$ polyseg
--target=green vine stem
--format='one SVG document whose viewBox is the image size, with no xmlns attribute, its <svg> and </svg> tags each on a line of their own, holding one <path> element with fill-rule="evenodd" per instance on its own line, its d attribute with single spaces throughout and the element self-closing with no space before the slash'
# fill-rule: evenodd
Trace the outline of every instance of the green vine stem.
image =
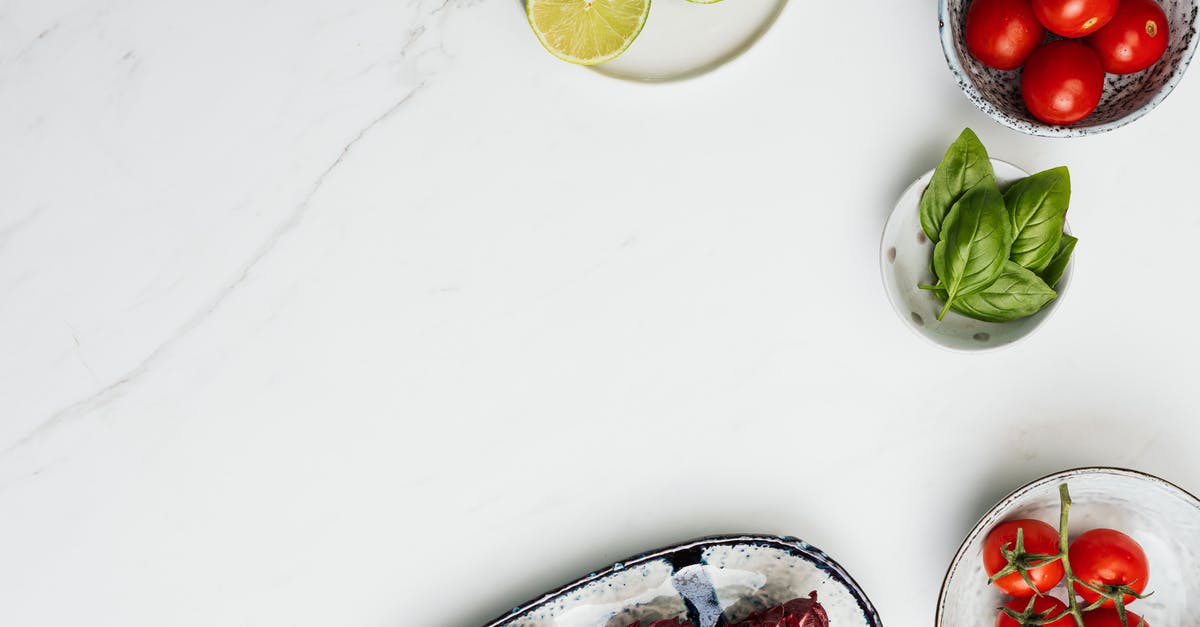
<svg viewBox="0 0 1200 627">
<path fill-rule="evenodd" d="M 1069 513 L 1072 503 L 1067 483 L 1059 485 L 1060 502 L 1059 543 L 1060 557 L 1064 570 L 1064 577 L 1066 582 L 1069 605 L 1068 611 L 1073 617 L 1077 627 L 1084 627 L 1083 615 L 1079 608 L 1077 595 L 1074 586 L 1076 578 L 1071 567 L 1069 556 L 1069 541 L 1068 537 Z"/>
</svg>

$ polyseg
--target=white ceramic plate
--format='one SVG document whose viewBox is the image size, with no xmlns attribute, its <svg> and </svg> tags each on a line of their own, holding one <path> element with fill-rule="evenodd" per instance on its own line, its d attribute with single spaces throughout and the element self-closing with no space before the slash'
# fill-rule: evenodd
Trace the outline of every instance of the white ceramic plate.
<svg viewBox="0 0 1200 627">
<path fill-rule="evenodd" d="M 644 29 L 635 41 L 619 58 L 593 67 L 598 71 L 617 78 L 644 81 L 667 81 L 691 77 L 714 69 L 736 57 L 753 45 L 772 26 L 788 0 L 725 0 L 711 4 L 692 3 L 685 0 L 653 0 Z"/>
</svg>

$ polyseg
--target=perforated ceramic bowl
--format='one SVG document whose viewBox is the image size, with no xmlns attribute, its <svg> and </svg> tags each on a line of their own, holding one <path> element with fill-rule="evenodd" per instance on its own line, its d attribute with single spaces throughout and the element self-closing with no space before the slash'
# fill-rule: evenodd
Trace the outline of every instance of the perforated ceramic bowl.
<svg viewBox="0 0 1200 627">
<path fill-rule="evenodd" d="M 885 227 L 880 249 L 880 267 L 886 293 L 896 313 L 907 326 L 922 337 L 944 348 L 965 352 L 982 352 L 1009 346 L 1029 336 L 1042 325 L 1061 304 L 1071 283 L 1075 262 L 1073 256 L 1056 288 L 1059 296 L 1039 312 L 1026 318 L 1002 323 L 978 321 L 951 310 L 941 322 L 936 317 L 943 304 L 933 299 L 929 292 L 919 289 L 917 285 L 937 283 L 930 269 L 933 246 L 921 228 L 919 216 L 919 201 L 933 174 L 932 169 L 911 185 L 898 200 Z M 1030 174 L 1007 162 L 991 159 L 997 181 L 1002 189 Z"/>
<path fill-rule="evenodd" d="M 939 0 L 939 28 L 944 51 L 950 69 L 968 98 L 987 114 L 1005 126 L 1033 135 L 1056 137 L 1072 137 L 1105 132 L 1121 127 L 1145 115 L 1166 98 L 1181 79 L 1195 51 L 1199 0 L 1156 0 L 1169 18 L 1170 43 L 1162 58 L 1148 70 L 1128 75 L 1106 74 L 1103 96 L 1097 109 L 1084 120 L 1068 126 L 1048 125 L 1034 118 L 1025 107 L 1020 90 L 1020 70 L 1001 71 L 988 68 L 970 56 L 964 36 L 966 14 L 972 0 Z"/>
<path fill-rule="evenodd" d="M 1151 568 L 1147 590 L 1154 593 L 1129 607 L 1155 627 L 1179 627 L 1196 624 L 1196 616 L 1200 614 L 1200 578 L 1194 576 L 1200 566 L 1200 500 L 1176 485 L 1144 473 L 1124 469 L 1095 467 L 1062 471 L 1027 484 L 995 504 L 969 533 L 948 569 L 937 606 L 935 627 L 991 627 L 996 622 L 997 610 L 1007 600 L 998 588 L 989 584 L 982 562 L 983 543 L 987 533 L 1001 521 L 1032 517 L 1057 527 L 1059 516 L 1059 484 L 1067 483 L 1073 500 L 1068 534 L 1072 540 L 1088 529 L 1109 528 L 1120 530 L 1137 540 L 1145 551 Z M 1051 594 L 1065 601 L 1065 585 L 1061 584 Z"/>
</svg>

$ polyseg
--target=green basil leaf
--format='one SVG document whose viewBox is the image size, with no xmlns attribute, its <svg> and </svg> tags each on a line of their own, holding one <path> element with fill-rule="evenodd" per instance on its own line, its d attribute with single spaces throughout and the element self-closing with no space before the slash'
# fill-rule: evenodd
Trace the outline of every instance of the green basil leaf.
<svg viewBox="0 0 1200 627">
<path fill-rule="evenodd" d="M 990 322 L 1005 322 L 1027 317 L 1036 313 L 1057 296 L 1056 292 L 1033 272 L 1010 260 L 1006 262 L 1000 276 L 991 284 L 981 291 L 957 299 L 952 306 L 954 310 L 969 317 Z"/>
<path fill-rule="evenodd" d="M 943 225 L 942 238 L 934 248 L 934 264 L 939 283 L 946 290 L 946 304 L 938 317 L 942 319 L 956 299 L 983 290 L 998 277 L 1009 257 L 1013 236 L 1013 226 L 1002 196 L 994 183 L 977 186 L 969 190 L 954 204 Z"/>
<path fill-rule="evenodd" d="M 923 193 L 919 204 L 922 229 L 934 244 L 940 240 L 944 222 L 954 203 L 958 201 L 965 192 L 982 183 L 995 181 L 993 168 L 985 148 L 975 133 L 967 127 L 950 146 L 934 172 L 929 184 Z"/>
<path fill-rule="evenodd" d="M 1059 167 L 1038 173 L 1014 183 L 1005 193 L 1005 202 L 1012 216 L 1015 236 L 1011 254 L 1012 260 L 1035 272 L 1040 272 L 1050 263 L 1059 249 L 1071 192 L 1069 171 L 1066 167 Z"/>
<path fill-rule="evenodd" d="M 1046 284 L 1053 288 L 1057 286 L 1063 275 L 1068 265 L 1074 249 L 1079 239 L 1063 232 L 1059 246 L 1058 251 L 1048 265 L 1041 271 L 1040 276 Z"/>
</svg>

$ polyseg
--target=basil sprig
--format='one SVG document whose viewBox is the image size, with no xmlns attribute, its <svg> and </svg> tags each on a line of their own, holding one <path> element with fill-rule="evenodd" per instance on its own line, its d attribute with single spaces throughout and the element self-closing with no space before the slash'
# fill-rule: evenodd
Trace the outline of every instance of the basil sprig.
<svg viewBox="0 0 1200 627">
<path fill-rule="evenodd" d="M 1070 176 L 1065 166 L 1038 173 L 1012 184 L 1005 193 L 1005 201 L 1012 215 L 1016 235 L 1011 254 L 1014 261 L 1035 272 L 1043 271 L 1059 250 L 1070 196 Z"/>
<path fill-rule="evenodd" d="M 939 285 L 945 289 L 945 306 L 937 318 L 942 319 L 957 299 L 985 289 L 997 279 L 1008 257 L 1013 239 L 1013 227 L 1002 196 L 996 186 L 984 184 L 970 189 L 953 205 L 944 222 L 940 241 L 936 244 L 933 257 L 935 274 L 940 278 Z"/>
<path fill-rule="evenodd" d="M 1028 269 L 1009 259 L 1005 264 L 1001 273 L 993 283 L 982 290 L 955 301 L 951 306 L 955 311 L 976 319 L 991 322 L 1005 322 L 1034 315 L 1057 296 L 1056 292 L 1047 285 L 1045 281 Z"/>
<path fill-rule="evenodd" d="M 1044 281 L 1048 285 L 1052 288 L 1056 287 L 1058 283 L 1065 271 L 1078 239 L 1064 232 L 1057 253 L 1047 266 L 1039 275 Z"/>
<path fill-rule="evenodd" d="M 935 244 L 931 267 L 938 280 L 935 285 L 920 285 L 945 303 L 937 318 L 941 321 L 949 310 L 983 321 L 1006 322 L 1034 315 L 1058 296 L 1054 289 L 1064 272 L 1078 240 L 1063 232 L 1070 196 L 1070 172 L 1064 166 L 1035 174 L 1013 184 L 1001 195 L 985 148 L 969 128 L 953 143 L 935 172 L 920 201 L 921 228 Z"/>
<path fill-rule="evenodd" d="M 920 201 L 920 217 L 922 228 L 930 240 L 935 243 L 939 241 L 943 223 L 954 204 L 969 190 L 982 183 L 990 182 L 995 185 L 993 168 L 985 148 L 975 133 L 967 127 L 950 146 L 935 171 Z"/>
</svg>

